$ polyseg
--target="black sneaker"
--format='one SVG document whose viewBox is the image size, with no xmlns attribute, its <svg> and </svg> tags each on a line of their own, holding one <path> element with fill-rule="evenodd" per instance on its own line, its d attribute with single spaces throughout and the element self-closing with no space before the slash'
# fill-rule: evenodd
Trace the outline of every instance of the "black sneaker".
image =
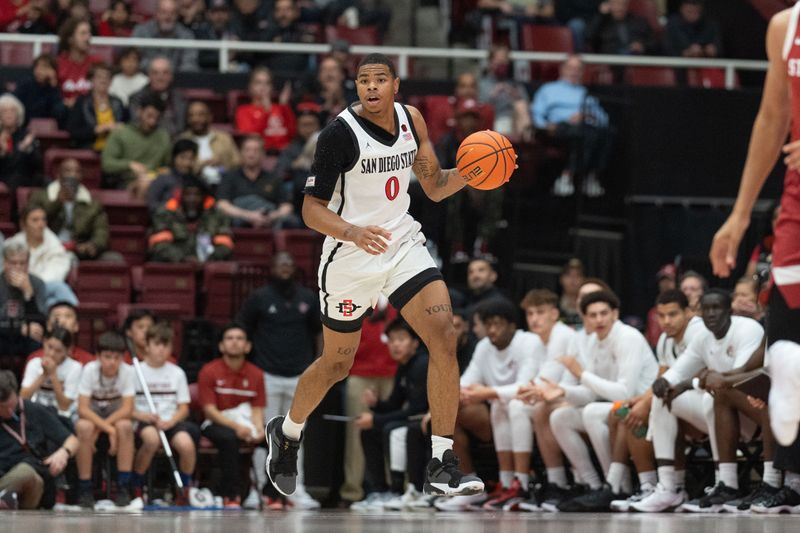
<svg viewBox="0 0 800 533">
<path fill-rule="evenodd" d="M 426 476 L 422 492 L 429 495 L 460 496 L 479 494 L 484 491 L 484 483 L 477 476 L 464 474 L 459 468 L 459 462 L 453 450 L 446 450 L 441 461 L 436 458 L 432 458 L 426 468 Z"/>
<path fill-rule="evenodd" d="M 566 488 L 562 488 L 554 484 L 547 483 L 536 495 L 541 510 L 549 512 L 558 512 L 558 504 L 562 502 L 579 496 L 587 492 L 586 488 L 581 485 L 576 485 Z"/>
<path fill-rule="evenodd" d="M 81 508 L 85 509 L 89 509 L 93 510 L 95 506 L 95 500 L 93 494 L 90 492 L 85 492 L 80 494 L 78 504 Z"/>
<path fill-rule="evenodd" d="M 18 502 L 18 496 L 16 492 L 10 491 L 4 489 L 0 491 L 0 510 L 17 510 L 19 505 Z"/>
<path fill-rule="evenodd" d="M 718 513 L 723 511 L 724 504 L 740 497 L 739 491 L 724 484 L 721 480 L 709 493 L 698 499 L 696 505 L 686 504 L 682 507 L 685 511 L 697 513 Z"/>
<path fill-rule="evenodd" d="M 606 512 L 610 510 L 610 505 L 612 501 L 620 499 L 626 499 L 631 495 L 619 494 L 615 494 L 609 485 L 605 485 L 598 489 L 592 490 L 582 495 L 565 500 L 559 503 L 557 507 L 560 512 Z"/>
<path fill-rule="evenodd" d="M 791 488 L 783 485 L 773 496 L 761 500 L 752 502 L 751 511 L 755 513 L 764 514 L 776 514 L 785 513 L 800 514 L 800 494 Z"/>
<path fill-rule="evenodd" d="M 286 496 L 292 495 L 295 491 L 298 472 L 297 467 L 297 457 L 302 439 L 302 433 L 300 440 L 294 440 L 287 437 L 282 433 L 283 416 L 273 417 L 268 423 L 266 430 L 266 438 L 268 445 L 268 455 L 266 465 L 266 470 L 270 481 L 277 491 Z"/>
<path fill-rule="evenodd" d="M 131 502 L 131 499 L 129 491 L 127 487 L 118 487 L 117 494 L 114 503 L 115 506 L 120 508 L 129 506 Z"/>
<path fill-rule="evenodd" d="M 747 495 L 741 498 L 727 502 L 723 506 L 724 510 L 731 513 L 736 513 L 749 512 L 753 503 L 760 503 L 774 496 L 780 489 L 762 482 L 757 486 Z"/>
</svg>

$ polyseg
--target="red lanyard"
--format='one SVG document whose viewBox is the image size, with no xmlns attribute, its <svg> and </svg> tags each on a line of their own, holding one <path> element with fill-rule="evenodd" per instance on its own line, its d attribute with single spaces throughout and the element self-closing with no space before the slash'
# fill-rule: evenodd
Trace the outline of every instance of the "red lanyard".
<svg viewBox="0 0 800 533">
<path fill-rule="evenodd" d="M 23 400 L 20 397 L 19 401 L 20 413 L 20 434 L 15 431 L 4 422 L 0 424 L 3 428 L 8 433 L 17 440 L 25 451 L 30 451 L 27 442 L 26 431 L 25 424 L 26 424 Z"/>
</svg>

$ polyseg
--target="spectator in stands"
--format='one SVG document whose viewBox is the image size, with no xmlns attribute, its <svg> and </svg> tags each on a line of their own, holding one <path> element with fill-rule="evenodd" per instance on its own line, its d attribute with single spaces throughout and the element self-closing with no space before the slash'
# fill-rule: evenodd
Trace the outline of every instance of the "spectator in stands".
<svg viewBox="0 0 800 533">
<path fill-rule="evenodd" d="M 393 377 L 396 373 L 397 363 L 391 358 L 384 334 L 385 327 L 396 319 L 398 314 L 386 297 L 379 297 L 375 310 L 362 324 L 361 340 L 346 382 L 345 402 L 345 414 L 354 417 L 368 409 L 364 401 L 365 391 L 369 390 L 380 400 L 388 399 L 393 387 Z M 347 508 L 352 502 L 361 501 L 364 497 L 363 489 L 365 462 L 363 449 L 361 445 L 359 428 L 352 421 L 347 423 L 345 431 L 344 474 L 344 481 L 339 491 L 341 500 L 340 507 Z"/>
<path fill-rule="evenodd" d="M 88 0 L 57 0 L 57 6 L 59 10 L 56 19 L 56 27 L 60 28 L 71 18 L 89 23 L 91 32 L 96 34 L 96 29 L 94 23 L 93 16 L 89 8 Z"/>
<path fill-rule="evenodd" d="M 82 364 L 68 356 L 74 344 L 73 334 L 61 326 L 57 325 L 44 333 L 42 355 L 29 360 L 26 365 L 19 395 L 22 399 L 31 401 L 48 408 L 57 414 L 68 430 L 72 431 L 72 418 L 77 409 L 74 401 L 77 397 L 77 390 L 80 380 Z"/>
<path fill-rule="evenodd" d="M 204 0 L 177 0 L 178 22 L 195 34 L 196 30 L 205 22 L 205 14 L 206 6 Z"/>
<path fill-rule="evenodd" d="M 5 242 L 3 249 L 4 266 L 0 282 L 0 343 L 8 354 L 24 355 L 32 352 L 40 347 L 44 328 L 46 307 L 46 290 L 43 280 L 28 272 L 29 252 L 25 243 L 15 243 Z"/>
<path fill-rule="evenodd" d="M 119 253 L 108 250 L 110 229 L 108 219 L 103 206 L 93 197 L 88 189 L 81 184 L 82 174 L 80 163 L 75 158 L 67 158 L 61 161 L 56 178 L 46 189 L 34 191 L 29 200 L 30 204 L 41 205 L 45 210 L 49 228 L 59 239 L 66 249 L 81 260 L 124 261 Z"/>
<path fill-rule="evenodd" d="M 295 134 L 296 126 L 294 113 L 288 105 L 291 91 L 291 86 L 287 84 L 281 92 L 278 103 L 273 102 L 273 94 L 272 73 L 265 67 L 258 67 L 251 72 L 248 87 L 251 103 L 239 106 L 235 114 L 235 121 L 236 129 L 241 132 L 258 134 L 262 136 L 265 150 L 269 152 L 280 152 L 290 143 Z"/>
<path fill-rule="evenodd" d="M 596 16 L 603 1 L 604 0 L 559 0 L 556 4 L 556 16 L 559 21 L 570 29 L 573 35 L 573 39 L 574 49 L 576 53 L 583 52 L 586 44 L 586 29 Z"/>
<path fill-rule="evenodd" d="M 659 295 L 668 290 L 676 289 L 676 278 L 677 270 L 674 264 L 670 263 L 663 266 L 657 273 L 656 278 L 658 285 L 658 293 Z M 648 312 L 647 319 L 646 331 L 645 335 L 651 347 L 655 347 L 660 336 L 663 331 L 660 325 L 658 314 L 658 306 L 654 305 Z"/>
<path fill-rule="evenodd" d="M 141 52 L 136 47 L 131 47 L 124 50 L 118 58 L 119 71 L 112 79 L 109 92 L 121 100 L 126 107 L 129 103 L 130 97 L 148 85 L 149 79 L 145 74 L 140 71 Z"/>
<path fill-rule="evenodd" d="M 700 311 L 700 300 L 708 289 L 708 282 L 702 275 L 695 271 L 689 270 L 684 273 L 679 279 L 678 286 L 681 291 L 686 295 L 689 301 L 689 307 L 695 315 L 699 315 Z"/>
<path fill-rule="evenodd" d="M 664 50 L 668 55 L 688 57 L 707 57 L 711 58 L 718 57 L 721 52 L 722 45 L 720 28 L 716 21 L 705 16 L 703 0 L 681 0 L 678 13 L 672 14 L 669 18 L 665 28 L 664 37 Z"/>
<path fill-rule="evenodd" d="M 158 125 L 164 111 L 164 102 L 154 95 L 141 100 L 134 114 L 135 123 L 124 125 L 112 132 L 102 153 L 101 158 L 102 169 L 106 176 L 107 183 L 117 188 L 127 188 L 140 198 L 144 198 L 151 181 L 159 169 L 169 165 L 171 148 L 169 133 Z"/>
<path fill-rule="evenodd" d="M 303 196 L 301 192 L 309 175 L 321 126 L 320 114 L 321 110 L 319 106 L 312 102 L 301 102 L 297 107 L 297 134 L 290 144 L 281 153 L 275 165 L 273 172 L 278 178 L 285 181 L 284 185 L 289 185 L 291 189 L 291 195 L 295 212 L 299 213 L 302 209 Z"/>
<path fill-rule="evenodd" d="M 475 73 L 470 71 L 462 72 L 457 78 L 454 93 L 457 101 L 471 99 L 478 99 L 479 95 L 478 90 L 478 79 Z"/>
<path fill-rule="evenodd" d="M 42 156 L 38 141 L 33 134 L 24 127 L 25 119 L 25 109 L 19 100 L 13 95 L 7 93 L 0 96 L 0 180 L 13 192 L 20 186 L 35 187 L 41 184 L 41 174 Z"/>
<path fill-rule="evenodd" d="M 128 313 L 123 326 L 124 335 L 132 342 L 135 354 L 138 359 L 143 360 L 147 352 L 147 333 L 155 322 L 155 316 L 149 309 L 135 308 Z M 126 352 L 126 360 L 131 358 L 132 354 Z"/>
<path fill-rule="evenodd" d="M 526 130 L 530 128 L 531 120 L 528 110 L 529 101 L 527 91 L 524 85 L 514 80 L 513 66 L 510 60 L 510 51 L 507 45 L 493 45 L 489 55 L 489 64 L 486 72 L 479 84 L 479 101 L 493 105 L 495 112 L 495 120 L 493 129 L 502 134 L 518 139 Z"/>
<path fill-rule="evenodd" d="M 154 18 L 149 21 L 139 24 L 135 27 L 132 36 L 136 38 L 184 39 L 193 39 L 194 35 L 191 31 L 178 23 L 178 8 L 175 0 L 159 0 Z M 167 57 L 176 70 L 191 72 L 198 70 L 198 59 L 197 50 L 190 48 L 177 48 L 167 49 L 147 48 L 143 50 L 143 63 L 146 68 L 155 59 L 159 57 Z"/>
<path fill-rule="evenodd" d="M 21 231 L 11 238 L 8 243 L 24 244 L 29 249 L 29 271 L 40 278 L 45 283 L 46 291 L 46 303 L 48 307 L 56 302 L 65 301 L 77 306 L 78 301 L 73 291 L 65 281 L 71 267 L 71 261 L 69 255 L 57 236 L 47 226 L 47 214 L 41 205 L 28 203 L 23 209 L 20 215 L 20 221 Z"/>
<path fill-rule="evenodd" d="M 250 225 L 254 227 L 272 227 L 279 228 L 300 226 L 299 221 L 294 212 L 293 203 L 281 178 L 264 170 L 264 154 L 261 139 L 255 136 L 249 136 L 242 142 L 241 153 L 242 166 L 228 173 L 223 177 L 217 192 L 220 211 L 233 219 L 234 226 Z"/>
<path fill-rule="evenodd" d="M 394 495 L 402 494 L 406 475 L 405 468 L 397 469 L 393 465 L 397 460 L 392 456 L 389 465 L 390 483 L 386 482 L 386 457 L 397 454 L 394 448 L 398 447 L 396 440 L 401 442 L 401 452 L 405 457 L 405 436 L 410 425 L 419 425 L 418 418 L 428 412 L 427 382 L 428 354 L 416 333 L 401 317 L 388 324 L 385 331 L 391 356 L 398 364 L 391 395 L 384 400 L 379 399 L 372 389 L 367 389 L 364 394 L 364 402 L 368 409 L 360 413 L 354 424 L 361 430 L 360 438 L 366 462 L 365 486 L 368 495 L 365 501 L 354 504 L 351 508 L 356 510 L 373 502 L 378 494 L 389 492 Z M 393 434 L 398 429 L 401 434 Z"/>
<path fill-rule="evenodd" d="M 205 13 L 205 21 L 193 30 L 196 39 L 220 41 L 221 40 L 231 40 L 234 36 L 231 31 L 230 19 L 231 21 L 230 8 L 227 0 L 210 0 L 208 4 L 208 8 Z M 219 52 L 216 50 L 199 50 L 198 60 L 200 68 L 204 70 L 219 71 Z M 229 58 L 235 58 L 235 53 L 230 53 Z"/>
<path fill-rule="evenodd" d="M 82 365 L 95 360 L 95 356 L 77 345 L 80 326 L 78 319 L 78 313 L 76 307 L 67 302 L 57 302 L 49 307 L 46 324 L 47 330 L 54 330 L 56 327 L 65 329 L 70 332 L 73 341 L 68 350 L 68 356 Z M 40 357 L 45 353 L 40 349 L 31 353 L 28 357 L 28 362 L 35 358 Z"/>
<path fill-rule="evenodd" d="M 463 309 L 453 309 L 453 324 L 456 331 L 457 343 L 457 356 L 460 374 L 467 368 L 474 352 L 475 346 L 478 340 L 471 330 L 469 324 L 470 318 Z"/>
<path fill-rule="evenodd" d="M 230 27 L 231 32 L 235 39 L 242 41 L 263 41 L 271 22 L 273 2 L 262 2 L 258 0 L 234 0 L 232 4 L 233 10 L 231 14 Z M 265 53 L 248 52 L 244 53 L 240 52 L 236 55 L 237 61 L 252 67 L 262 63 L 265 59 Z"/>
<path fill-rule="evenodd" d="M 51 508 L 55 502 L 55 488 L 54 478 L 61 474 L 71 457 L 76 455 L 79 442 L 64 425 L 59 422 L 55 414 L 45 407 L 31 401 L 21 399 L 17 392 L 18 387 L 16 378 L 11 371 L 1 370 L 0 375 L 0 419 L 2 426 L 0 433 L 0 492 L 16 493 L 19 509 Z"/>
<path fill-rule="evenodd" d="M 160 126 L 165 129 L 172 137 L 180 133 L 185 129 L 187 104 L 184 98 L 173 86 L 173 63 L 167 57 L 155 56 L 149 61 L 148 74 L 149 81 L 148 85 L 130 96 L 130 104 L 131 112 L 134 116 L 145 100 L 151 97 L 156 97 L 162 101 L 164 108 L 160 120 Z M 164 0 L 168 3 L 173 0 Z"/>
<path fill-rule="evenodd" d="M 116 456 L 117 470 L 117 492 L 115 503 L 117 507 L 126 507 L 131 504 L 129 488 L 134 455 L 134 435 L 131 417 L 133 412 L 137 378 L 133 367 L 123 362 L 125 343 L 120 334 L 110 331 L 101 335 L 98 341 L 98 359 L 84 366 L 78 390 L 78 419 L 75 428 L 80 444 L 77 456 L 80 490 L 80 506 L 89 509 L 94 507 L 92 475 L 93 469 L 92 464 L 99 437 L 108 442 L 108 455 Z"/>
<path fill-rule="evenodd" d="M 198 148 L 198 160 L 196 164 L 195 171 L 201 174 L 205 182 L 210 186 L 215 187 L 219 184 L 222 175 L 240 164 L 240 157 L 238 148 L 232 136 L 223 130 L 211 127 L 212 116 L 207 104 L 201 101 L 195 101 L 189 104 L 187 115 L 187 123 L 188 129 L 180 135 L 178 139 L 188 139 L 196 143 Z"/>
<path fill-rule="evenodd" d="M 733 291 L 731 307 L 734 315 L 748 317 L 763 323 L 765 312 L 759 301 L 760 285 L 756 279 L 744 277 L 738 280 Z"/>
<path fill-rule="evenodd" d="M 356 100 L 354 87 L 349 85 L 344 66 L 339 60 L 332 56 L 327 56 L 319 64 L 317 76 L 318 89 L 316 100 L 321 107 L 323 114 L 322 121 L 325 125 L 333 119 L 352 102 Z"/>
<path fill-rule="evenodd" d="M 504 297 L 503 293 L 494 285 L 497 279 L 497 273 L 491 262 L 485 258 L 472 258 L 467 266 L 467 290 L 465 295 L 455 291 L 451 291 L 451 297 L 453 301 L 453 307 L 465 310 L 468 316 L 472 317 L 475 313 L 475 307 L 481 302 L 488 299 L 495 298 Z"/>
<path fill-rule="evenodd" d="M 382 2 L 373 0 L 333 0 L 327 4 L 323 16 L 326 24 L 346 26 L 350 28 L 356 28 L 366 26 L 375 26 L 378 31 L 379 41 L 382 41 L 384 36 L 390 25 L 392 13 L 391 9 Z"/>
<path fill-rule="evenodd" d="M 104 37 L 131 37 L 134 27 L 132 16 L 131 5 L 124 0 L 113 0 L 110 4 L 108 9 L 102 16 L 98 28 L 98 35 Z"/>
<path fill-rule="evenodd" d="M 263 374 L 259 368 L 245 359 L 251 348 L 244 326 L 230 324 L 223 329 L 219 349 L 221 357 L 204 365 L 198 376 L 199 397 L 206 420 L 202 425 L 202 434 L 211 441 L 219 451 L 218 461 L 223 473 L 217 493 L 223 495 L 225 508 L 239 509 L 242 480 L 239 462 L 239 449 L 242 444 L 253 445 L 264 444 L 264 410 L 266 403 Z M 263 470 L 263 462 L 256 464 L 254 459 L 254 467 L 258 470 Z"/>
<path fill-rule="evenodd" d="M 586 34 L 587 41 L 595 53 L 625 55 L 642 55 L 655 53 L 656 49 L 653 32 L 647 20 L 642 17 L 630 13 L 629 8 L 630 0 L 608 0 L 601 5 L 601 11 L 595 17 L 587 29 Z"/>
<path fill-rule="evenodd" d="M 274 0 L 273 22 L 268 28 L 263 40 L 268 42 L 285 43 L 314 43 L 315 39 L 313 35 L 307 32 L 298 22 L 300 11 L 297 5 L 297 0 Z M 308 73 L 310 62 L 310 56 L 306 54 L 288 54 L 278 53 L 268 55 L 266 63 L 271 70 L 282 74 L 303 75 Z"/>
<path fill-rule="evenodd" d="M 172 353 L 173 330 L 165 323 L 156 323 L 147 330 L 147 351 L 141 366 L 142 376 L 152 396 L 156 412 L 151 412 L 143 392 L 142 383 L 137 379 L 136 390 L 137 394 L 134 404 L 133 418 L 137 423 L 137 433 L 142 443 L 136 454 L 131 479 L 131 484 L 135 497 L 141 497 L 146 474 L 156 453 L 161 446 L 158 431 L 164 431 L 172 449 L 178 457 L 178 467 L 183 486 L 183 491 L 176 500 L 177 505 L 188 505 L 188 493 L 191 486 L 197 456 L 196 447 L 200 437 L 200 428 L 189 419 L 190 396 L 186 374 L 179 366 L 168 361 Z"/>
<path fill-rule="evenodd" d="M 57 72 L 57 64 L 55 58 L 49 54 L 42 54 L 34 59 L 31 77 L 25 79 L 17 84 L 14 94 L 21 102 L 26 112 L 26 120 L 37 118 L 52 118 L 61 122 L 66 112 L 58 85 Z"/>
<path fill-rule="evenodd" d="M 267 395 L 264 423 L 288 410 L 291 404 L 299 377 L 315 359 L 321 346 L 321 328 L 318 297 L 310 290 L 297 282 L 294 260 L 288 252 L 279 252 L 272 258 L 270 283 L 252 293 L 244 303 L 236 320 L 243 325 L 252 341 L 252 362 L 264 372 L 263 377 Z M 301 509 L 315 509 L 321 506 L 305 492 L 303 470 L 301 466 L 296 491 L 288 498 L 294 506 Z M 271 501 L 274 506 L 279 502 Z M 302 465 L 302 458 L 298 464 Z"/>
<path fill-rule="evenodd" d="M 23 32 L 24 29 L 31 21 L 36 19 L 37 15 L 36 11 L 47 11 L 47 4 L 41 0 L 5 0 L 0 6 L 0 31 L 7 33 Z M 51 33 L 55 25 L 55 20 L 51 17 L 46 17 L 49 30 L 41 33 Z"/>
<path fill-rule="evenodd" d="M 59 54 L 57 60 L 57 67 L 58 81 L 66 107 L 72 107 L 78 97 L 89 93 L 92 85 L 87 76 L 91 66 L 99 60 L 96 56 L 90 55 L 91 28 L 88 21 L 76 18 L 70 18 L 61 27 L 59 33 Z"/>
<path fill-rule="evenodd" d="M 154 213 L 152 223 L 152 232 L 149 241 L 149 260 L 163 262 L 199 262 L 228 260 L 232 255 L 233 245 L 229 219 L 216 208 L 213 197 L 209 196 L 205 185 L 195 177 L 184 181 L 181 188 L 176 191 L 175 196 Z"/>
<path fill-rule="evenodd" d="M 555 16 L 555 2 L 551 0 L 478 0 L 478 8 L 489 11 L 494 11 L 506 16 L 515 18 L 523 22 L 539 24 L 546 24 L 552 21 Z"/>
<path fill-rule="evenodd" d="M 23 34 L 51 34 L 55 28 L 54 23 L 54 19 L 48 12 L 48 4 L 46 0 L 31 0 L 28 5 L 28 9 L 26 18 L 18 28 L 17 32 Z"/>
<path fill-rule="evenodd" d="M 191 179 L 199 179 L 195 171 L 197 162 L 198 144 L 188 139 L 180 139 L 172 146 L 172 163 L 170 169 L 162 174 L 148 187 L 146 199 L 149 212 L 153 214 L 174 196 L 175 191 L 181 188 L 184 183 Z"/>
<path fill-rule="evenodd" d="M 545 136 L 569 144 L 569 157 L 567 166 L 553 185 L 553 194 L 557 196 L 570 196 L 575 192 L 574 181 L 576 177 L 582 178 L 582 192 L 588 196 L 595 197 L 603 195 L 605 191 L 597 178 L 598 173 L 604 169 L 610 152 L 608 116 L 594 97 L 589 96 L 586 88 L 583 84 L 584 65 L 580 57 L 573 54 L 561 66 L 559 80 L 542 85 L 536 93 L 531 108 L 534 127 Z"/>
<path fill-rule="evenodd" d="M 578 304 L 578 298 L 580 289 L 585 280 L 584 267 L 582 262 L 576 258 L 571 258 L 563 267 L 559 278 L 559 282 L 561 289 L 561 296 L 559 302 L 559 307 L 562 318 L 565 323 L 569 325 L 578 325 L 582 323 L 580 316 Z"/>
<path fill-rule="evenodd" d="M 128 120 L 128 112 L 121 100 L 115 96 L 108 94 L 112 77 L 112 69 L 110 65 L 101 62 L 93 64 L 88 73 L 88 78 L 92 85 L 91 92 L 79 98 L 69 112 L 66 127 L 74 144 L 79 148 L 90 148 L 98 152 L 102 152 L 110 133 Z"/>
</svg>

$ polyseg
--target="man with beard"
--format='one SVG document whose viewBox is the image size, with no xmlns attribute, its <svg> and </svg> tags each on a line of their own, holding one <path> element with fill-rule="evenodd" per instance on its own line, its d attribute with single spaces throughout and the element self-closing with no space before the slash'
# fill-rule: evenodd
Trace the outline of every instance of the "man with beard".
<svg viewBox="0 0 800 533">
<path fill-rule="evenodd" d="M 313 292 L 295 281 L 295 262 L 289 252 L 279 252 L 273 258 L 271 267 L 272 281 L 267 285 L 258 289 L 245 301 L 237 319 L 245 328 L 252 341 L 252 362 L 264 371 L 264 381 L 267 393 L 267 405 L 264 411 L 265 422 L 282 413 L 288 412 L 299 377 L 314 360 L 320 343 L 315 341 L 319 336 L 321 329 L 318 299 Z M 308 495 L 303 486 L 302 447 L 298 464 L 300 468 L 296 491 L 288 499 L 296 509 L 319 509 L 319 504 Z M 271 509 L 284 507 L 283 499 L 276 492 L 270 492 L 267 502 Z M 262 447 L 254 452 L 263 456 L 254 458 L 254 464 L 264 464 L 267 454 Z M 257 469 L 260 487 L 267 480 L 264 469 Z"/>
<path fill-rule="evenodd" d="M 173 197 L 153 215 L 153 224 L 148 243 L 150 260 L 158 262 L 198 262 L 228 260 L 232 254 L 233 246 L 229 219 L 216 209 L 213 197 L 208 196 L 204 185 L 197 178 L 191 177 L 184 181 L 182 189 L 177 189 Z"/>
</svg>

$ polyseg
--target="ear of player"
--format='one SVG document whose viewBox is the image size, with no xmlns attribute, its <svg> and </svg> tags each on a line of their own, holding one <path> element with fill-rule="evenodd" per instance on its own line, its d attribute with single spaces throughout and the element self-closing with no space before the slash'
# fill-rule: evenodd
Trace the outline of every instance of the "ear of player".
<svg viewBox="0 0 800 533">
<path fill-rule="evenodd" d="M 507 138 L 501 134 L 491 130 L 484 130 L 469 135 L 460 145 L 457 154 L 456 165 L 461 175 L 471 187 L 484 190 L 489 190 L 499 188 L 508 181 L 517 167 L 516 163 L 517 155 L 513 147 Z"/>
</svg>

